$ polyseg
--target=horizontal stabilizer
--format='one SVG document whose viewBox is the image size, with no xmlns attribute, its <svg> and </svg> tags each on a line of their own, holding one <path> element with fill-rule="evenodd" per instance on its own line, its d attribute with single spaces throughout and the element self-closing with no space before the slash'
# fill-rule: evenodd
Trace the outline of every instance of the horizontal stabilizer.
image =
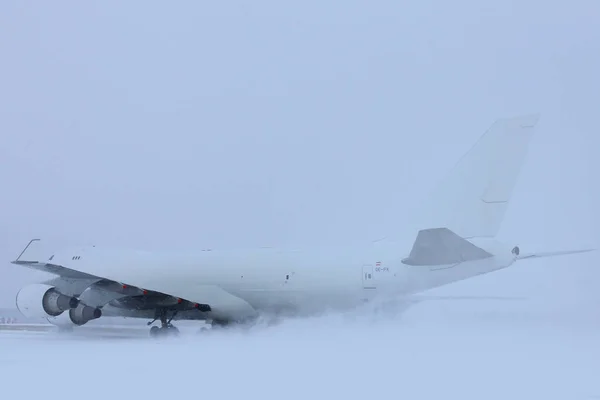
<svg viewBox="0 0 600 400">
<path fill-rule="evenodd" d="M 588 249 L 569 250 L 559 251 L 542 252 L 532 253 L 523 253 L 518 256 L 518 260 L 537 258 L 551 257 L 564 255 L 568 255 L 587 252 L 594 251 L 596 249 Z"/>
<path fill-rule="evenodd" d="M 445 265 L 483 259 L 492 257 L 491 254 L 459 236 L 447 228 L 434 228 L 419 231 L 408 258 L 403 259 L 401 262 L 407 265 L 422 266 Z"/>
<path fill-rule="evenodd" d="M 484 300 L 497 301 L 523 301 L 529 298 L 522 296 L 492 296 L 470 295 L 415 295 L 411 298 L 420 301 L 445 301 L 462 300 L 469 301 L 467 300 L 480 301 Z"/>
</svg>

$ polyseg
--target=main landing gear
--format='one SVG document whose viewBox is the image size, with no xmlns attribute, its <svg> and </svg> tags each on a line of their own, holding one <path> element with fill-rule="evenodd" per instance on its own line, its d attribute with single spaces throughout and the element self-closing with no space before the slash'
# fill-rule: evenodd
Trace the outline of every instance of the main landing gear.
<svg viewBox="0 0 600 400">
<path fill-rule="evenodd" d="M 152 325 L 155 321 L 160 319 L 161 325 L 160 327 L 156 326 L 152 326 L 150 330 L 150 336 L 155 337 L 178 336 L 179 332 L 178 328 L 171 324 L 172 319 L 177 315 L 177 311 L 174 311 L 170 319 L 167 319 L 167 309 L 159 309 L 156 314 L 157 314 L 154 320 L 148 323 L 148 325 Z"/>
</svg>

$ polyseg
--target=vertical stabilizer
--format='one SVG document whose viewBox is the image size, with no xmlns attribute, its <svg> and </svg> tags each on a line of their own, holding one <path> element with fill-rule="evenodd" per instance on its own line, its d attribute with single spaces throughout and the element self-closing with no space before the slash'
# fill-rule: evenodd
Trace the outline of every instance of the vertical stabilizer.
<svg viewBox="0 0 600 400">
<path fill-rule="evenodd" d="M 516 117 L 497 120 L 469 151 L 463 156 L 432 194 L 427 205 L 427 224 L 420 229 L 444 227 L 465 238 L 474 237 L 494 237 L 499 230 L 520 171 L 525 161 L 529 144 L 539 117 L 538 113 Z"/>
</svg>

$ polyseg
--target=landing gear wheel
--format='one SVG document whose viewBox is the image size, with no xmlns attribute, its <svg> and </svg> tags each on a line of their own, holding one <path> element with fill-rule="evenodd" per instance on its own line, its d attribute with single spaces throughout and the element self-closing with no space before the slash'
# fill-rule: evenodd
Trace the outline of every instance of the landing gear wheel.
<svg viewBox="0 0 600 400">
<path fill-rule="evenodd" d="M 161 327 L 156 326 L 152 326 L 150 330 L 150 337 L 156 337 L 179 336 L 179 329 L 170 323 L 172 319 L 176 314 L 176 311 L 172 318 L 167 320 L 167 310 L 157 310 L 157 315 L 156 319 L 161 319 Z M 153 321 L 148 324 L 154 323 Z"/>
<path fill-rule="evenodd" d="M 174 326 L 169 324 L 169 325 L 160 329 L 164 329 L 165 334 L 169 336 L 178 336 L 179 334 L 180 333 L 178 328 Z"/>
<path fill-rule="evenodd" d="M 150 329 L 150 336 L 153 337 L 171 337 L 178 336 L 180 332 L 178 328 L 172 325 L 162 327 L 154 326 Z"/>
</svg>

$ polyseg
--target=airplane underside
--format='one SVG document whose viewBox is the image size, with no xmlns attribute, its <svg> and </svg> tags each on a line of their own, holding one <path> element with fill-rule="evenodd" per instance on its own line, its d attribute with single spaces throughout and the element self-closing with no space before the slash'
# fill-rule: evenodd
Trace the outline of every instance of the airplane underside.
<svg viewBox="0 0 600 400">
<path fill-rule="evenodd" d="M 120 317 L 149 319 L 150 336 L 169 336 L 179 334 L 178 329 L 173 325 L 173 321 L 204 321 L 210 324 L 212 329 L 233 326 L 251 326 L 261 320 L 268 325 L 276 324 L 284 319 L 312 315 L 309 310 L 303 311 L 289 303 L 281 304 L 266 308 L 252 318 L 220 318 L 214 314 L 210 304 L 199 304 L 161 293 L 141 289 L 105 280 L 89 280 L 58 277 L 43 283 L 27 285 L 18 292 L 16 300 L 17 306 L 21 313 L 29 317 L 43 317 L 61 330 L 70 330 L 102 317 Z M 376 306 L 378 310 L 385 309 L 385 302 Z M 347 304 L 346 310 L 351 308 L 358 304 Z"/>
<path fill-rule="evenodd" d="M 206 321 L 214 330 L 234 326 L 242 326 L 249 327 L 260 321 L 272 325 L 291 317 L 299 317 L 313 314 L 310 309 L 302 311 L 291 302 L 276 302 L 268 306 L 261 304 L 260 311 L 250 315 L 225 315 L 217 313 L 210 304 L 197 303 L 166 294 L 139 288 L 104 279 L 85 277 L 80 278 L 60 276 L 44 282 L 27 285 L 18 292 L 16 298 L 17 309 L 25 316 L 31 318 L 43 318 L 61 330 L 69 331 L 103 317 L 119 317 L 147 319 L 151 336 L 177 335 L 179 331 L 173 324 L 174 321 Z M 47 265 L 36 265 L 34 269 L 45 270 Z"/>
<path fill-rule="evenodd" d="M 76 279 L 59 277 L 43 283 L 26 285 L 17 293 L 16 304 L 20 312 L 26 316 L 34 318 L 42 317 L 62 329 L 70 329 L 84 325 L 103 316 L 107 316 L 149 319 L 148 325 L 152 326 L 150 330 L 151 335 L 177 334 L 178 330 L 171 322 L 175 320 L 189 320 L 210 321 L 212 326 L 225 326 L 236 321 L 214 318 L 210 304 L 201 304 L 157 292 L 149 291 L 101 279 Z M 159 326 L 153 325 L 157 321 Z"/>
</svg>

